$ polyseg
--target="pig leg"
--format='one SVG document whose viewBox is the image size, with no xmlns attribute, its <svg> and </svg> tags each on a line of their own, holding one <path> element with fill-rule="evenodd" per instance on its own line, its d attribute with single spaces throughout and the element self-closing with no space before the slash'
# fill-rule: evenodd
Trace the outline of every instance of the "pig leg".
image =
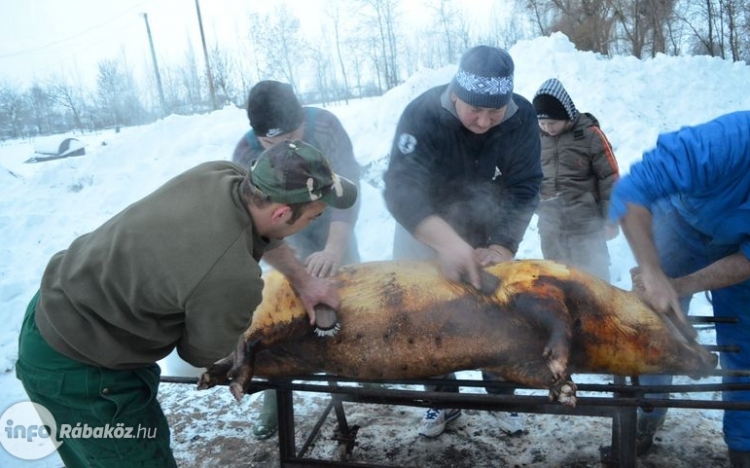
<svg viewBox="0 0 750 468">
<path fill-rule="evenodd" d="M 572 334 L 572 321 L 561 291 L 548 286 L 542 289 L 543 293 L 540 298 L 538 294 L 524 295 L 518 298 L 516 304 L 524 317 L 548 337 L 542 354 L 553 377 L 552 384 L 557 384 L 564 381 L 568 375 L 568 364 Z"/>
<path fill-rule="evenodd" d="M 253 340 L 246 342 L 241 338 L 236 349 L 235 354 L 236 358 L 231 369 L 229 370 L 228 375 L 231 380 L 230 387 L 230 391 L 238 403 L 241 401 L 246 391 L 248 383 L 252 378 L 254 374 L 254 366 L 255 354 L 259 349 L 259 340 Z"/>
<path fill-rule="evenodd" d="M 210 388 L 216 385 L 223 384 L 230 382 L 230 391 L 237 401 L 240 402 L 245 392 L 247 384 L 252 378 L 254 374 L 254 356 L 259 344 L 259 340 L 253 340 L 246 343 L 244 337 L 240 337 L 234 352 L 229 356 L 218 361 L 209 367 L 202 375 L 199 381 L 198 389 L 205 389 Z"/>
<path fill-rule="evenodd" d="M 571 407 L 575 407 L 577 386 L 570 378 L 568 370 L 568 364 L 572 334 L 572 320 L 562 297 L 542 300 L 538 308 L 532 308 L 532 316 L 550 335 L 543 352 L 543 356 L 553 377 L 549 391 L 550 401 L 558 401 L 563 404 Z"/>
<path fill-rule="evenodd" d="M 575 406 L 577 386 L 570 379 L 568 367 L 572 334 L 572 322 L 562 292 L 549 284 L 541 284 L 535 294 L 521 294 L 514 301 L 513 308 L 518 311 L 521 318 L 529 325 L 525 328 L 537 331 L 534 335 L 526 338 L 528 344 L 532 344 L 537 340 L 544 340 L 544 347 L 539 355 L 539 347 L 533 346 L 526 351 L 521 348 L 517 349 L 518 356 L 526 356 L 512 365 L 498 368 L 491 372 L 508 380 L 519 382 L 537 388 L 547 388 L 550 393 L 550 399 L 571 406 Z"/>
</svg>

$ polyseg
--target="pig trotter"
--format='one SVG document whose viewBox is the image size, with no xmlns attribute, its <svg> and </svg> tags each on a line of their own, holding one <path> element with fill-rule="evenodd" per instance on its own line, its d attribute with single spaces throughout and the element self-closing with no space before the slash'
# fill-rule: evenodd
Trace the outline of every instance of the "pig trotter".
<svg viewBox="0 0 750 468">
<path fill-rule="evenodd" d="M 197 388 L 199 390 L 203 390 L 211 388 L 217 385 L 225 384 L 229 382 L 228 373 L 232 367 L 234 360 L 234 354 L 233 354 L 216 362 L 207 368 L 206 370 L 200 377 Z"/>
<path fill-rule="evenodd" d="M 576 403 L 576 397 L 577 385 L 571 380 L 567 380 L 563 385 L 554 385 L 550 387 L 549 396 L 550 401 L 558 401 L 563 404 L 570 407 L 575 407 Z"/>
</svg>

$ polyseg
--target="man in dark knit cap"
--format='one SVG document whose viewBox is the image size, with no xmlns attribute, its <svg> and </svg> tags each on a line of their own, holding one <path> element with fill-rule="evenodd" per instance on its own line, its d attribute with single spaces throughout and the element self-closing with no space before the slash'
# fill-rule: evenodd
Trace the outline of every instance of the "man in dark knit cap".
<svg viewBox="0 0 750 468">
<path fill-rule="evenodd" d="M 300 139 L 320 150 L 326 155 L 334 171 L 351 180 L 359 187 L 360 168 L 354 156 L 351 140 L 337 117 L 327 110 L 314 107 L 301 106 L 291 86 L 277 81 L 267 80 L 258 83 L 251 89 L 247 104 L 247 113 L 251 128 L 237 144 L 232 158 L 234 162 L 248 169 L 265 149 L 280 141 Z M 347 210 L 330 210 L 313 222 L 309 228 L 287 239 L 307 266 L 310 273 L 320 276 L 333 276 L 340 265 L 359 262 L 359 255 L 353 231 L 360 207 L 359 202 Z"/>
<path fill-rule="evenodd" d="M 257 83 L 250 91 L 247 104 L 247 114 L 251 128 L 238 143 L 233 154 L 233 161 L 248 169 L 265 149 L 280 141 L 287 139 L 301 139 L 325 153 L 334 171 L 351 180 L 359 187 L 360 168 L 354 157 L 352 144 L 348 135 L 338 118 L 329 111 L 315 107 L 301 106 L 290 84 L 265 79 Z M 308 228 L 287 238 L 287 242 L 295 249 L 296 254 L 311 275 L 326 277 L 335 275 L 341 265 L 358 263 L 360 259 L 354 229 L 360 206 L 359 202 L 349 208 L 327 210 L 320 217 L 312 221 Z M 260 440 L 275 435 L 277 428 L 276 392 L 267 390 L 263 392 L 263 408 L 253 428 L 253 435 Z M 268 258 L 273 258 L 274 253 L 270 252 Z"/>
<path fill-rule="evenodd" d="M 437 259 L 445 276 L 453 281 L 467 281 L 479 290 L 481 267 L 513 259 L 536 207 L 542 175 L 540 163 L 540 142 L 536 114 L 530 102 L 514 92 L 514 62 L 505 50 L 487 46 L 476 46 L 463 53 L 458 70 L 451 83 L 430 89 L 412 101 L 405 109 L 399 121 L 390 156 L 389 166 L 384 176 L 386 205 L 397 221 L 393 251 L 393 259 Z M 442 433 L 447 423 L 460 415 L 460 410 L 430 408 L 423 419 L 420 435 L 434 437 Z M 522 430 L 518 415 L 501 415 L 499 422 L 504 431 L 514 433 Z M 458 392 L 457 386 L 447 386 L 435 390 Z M 499 391 L 487 388 L 490 393 Z"/>
</svg>

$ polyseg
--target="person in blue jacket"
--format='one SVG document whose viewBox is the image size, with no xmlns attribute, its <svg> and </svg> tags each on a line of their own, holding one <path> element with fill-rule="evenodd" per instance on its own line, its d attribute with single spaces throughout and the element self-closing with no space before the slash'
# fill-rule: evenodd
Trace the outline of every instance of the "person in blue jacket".
<svg viewBox="0 0 750 468">
<path fill-rule="evenodd" d="M 387 170 L 384 175 L 384 198 L 388 209 L 397 221 L 393 250 L 393 259 L 437 259 L 445 276 L 453 281 L 465 281 L 480 289 L 480 267 L 513 259 L 537 205 L 542 175 L 540 157 L 541 147 L 536 112 L 528 100 L 514 92 L 514 64 L 510 55 L 503 49 L 481 45 L 468 49 L 462 56 L 458 70 L 451 82 L 428 90 L 407 105 L 398 123 Z M 419 431 L 421 436 L 434 437 L 442 433 L 447 423 L 460 415 L 460 410 L 431 408 L 426 413 Z M 515 433 L 523 430 L 518 415 L 500 414 L 498 423 L 505 432 Z M 435 391 L 458 392 L 456 385 L 437 387 Z M 501 392 L 506 389 L 488 388 L 489 393 Z"/>
<path fill-rule="evenodd" d="M 723 369 L 750 369 L 750 225 L 750 110 L 721 116 L 703 124 L 660 135 L 654 148 L 644 153 L 643 157 L 616 186 L 610 204 L 610 219 L 620 223 L 638 264 L 641 278 L 639 293 L 655 310 L 670 317 L 690 333 L 694 333 L 686 319 L 691 295 L 697 292 L 710 291 L 714 316 L 738 319 L 737 323 L 716 323 L 716 338 L 718 346 L 737 346 L 740 352 L 721 353 L 720 362 Z M 733 468 L 750 467 L 750 416 L 746 411 L 728 410 L 724 412 L 723 430 Z M 666 409 L 638 413 L 638 450 L 642 454 L 652 445 L 654 434 L 664 421 Z M 750 391 L 727 391 L 722 395 L 725 401 L 748 401 Z M 641 383 L 669 383 L 670 376 L 642 376 Z M 726 376 L 724 382 L 750 382 L 748 377 Z"/>
</svg>

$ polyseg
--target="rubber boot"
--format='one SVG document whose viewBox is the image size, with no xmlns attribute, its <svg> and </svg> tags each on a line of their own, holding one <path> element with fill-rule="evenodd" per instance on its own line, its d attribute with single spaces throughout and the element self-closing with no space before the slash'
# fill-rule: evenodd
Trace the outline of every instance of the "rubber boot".
<svg viewBox="0 0 750 468">
<path fill-rule="evenodd" d="M 261 411 L 256 420 L 253 430 L 253 434 L 257 440 L 263 440 L 271 437 L 277 433 L 278 422 L 277 419 L 277 396 L 275 390 L 263 390 L 261 397 L 263 400 Z"/>
<path fill-rule="evenodd" d="M 643 455 L 650 450 L 653 444 L 656 432 L 663 426 L 666 416 L 666 409 L 662 408 L 655 409 L 650 413 L 644 413 L 639 407 L 638 412 L 637 427 L 636 450 L 637 457 Z"/>
</svg>

